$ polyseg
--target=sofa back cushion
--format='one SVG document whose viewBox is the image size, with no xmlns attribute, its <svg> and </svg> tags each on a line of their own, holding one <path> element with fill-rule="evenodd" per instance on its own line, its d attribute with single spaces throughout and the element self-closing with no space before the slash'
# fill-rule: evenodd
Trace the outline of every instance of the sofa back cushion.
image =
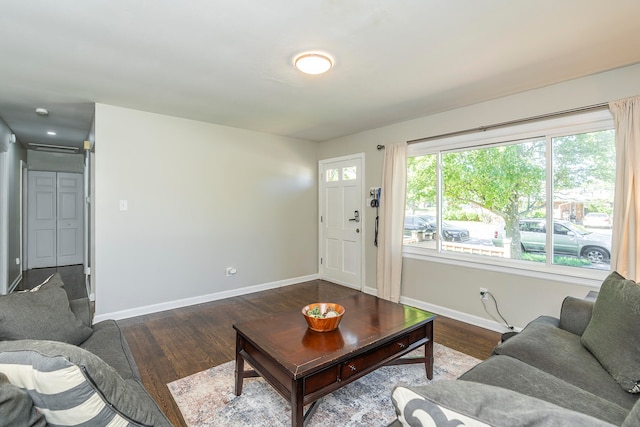
<svg viewBox="0 0 640 427">
<path fill-rule="evenodd" d="M 627 280 L 618 273 L 614 271 L 605 279 L 593 308 L 593 313 L 590 321 L 581 338 L 582 345 L 588 349 L 623 389 L 631 393 L 640 393 L 640 285 L 631 280 Z"/>
<path fill-rule="evenodd" d="M 39 339 L 59 341 L 77 345 L 86 340 L 92 334 L 92 329 L 84 324 L 71 310 L 66 292 L 62 286 L 62 282 L 57 272 L 35 290 L 30 291 L 13 293 L 0 297 L 0 341 L 28 339 Z"/>
</svg>

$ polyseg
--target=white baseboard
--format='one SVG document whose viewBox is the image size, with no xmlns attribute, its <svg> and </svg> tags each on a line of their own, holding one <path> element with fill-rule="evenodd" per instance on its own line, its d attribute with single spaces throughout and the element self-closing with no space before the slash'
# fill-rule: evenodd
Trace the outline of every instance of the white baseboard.
<svg viewBox="0 0 640 427">
<path fill-rule="evenodd" d="M 400 303 L 412 306 L 447 317 L 470 324 L 490 330 L 502 333 L 511 331 L 504 324 L 466 313 L 454 310 L 411 298 L 405 297 L 400 297 Z M 515 328 L 514 331 L 520 331 L 522 328 Z"/>
<path fill-rule="evenodd" d="M 225 291 L 163 303 L 155 304 L 109 313 L 99 314 L 94 317 L 94 323 L 109 319 L 118 320 L 180 308 L 189 306 L 218 300 L 281 287 L 318 279 L 318 274 L 311 275 L 288 279 Z"/>
<path fill-rule="evenodd" d="M 369 287 L 365 285 L 365 286 L 362 291 L 367 294 L 377 296 L 377 288 L 373 287 Z"/>
</svg>

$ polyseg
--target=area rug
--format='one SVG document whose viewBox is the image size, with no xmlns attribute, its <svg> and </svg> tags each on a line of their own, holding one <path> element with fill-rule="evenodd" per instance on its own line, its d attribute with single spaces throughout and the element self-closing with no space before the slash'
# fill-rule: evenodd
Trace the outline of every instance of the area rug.
<svg viewBox="0 0 640 427">
<path fill-rule="evenodd" d="M 217 427 L 226 426 L 240 427 L 247 426 L 291 426 L 291 408 L 288 402 L 261 378 L 244 379 L 242 396 L 236 396 L 234 392 L 234 373 L 235 361 L 231 361 L 168 384 L 169 389 L 189 426 L 196 427 L 213 426 Z M 423 363 L 383 367 L 321 399 L 306 427 L 361 426 L 386 426 L 396 418 L 391 401 L 391 391 L 397 385 L 419 385 L 428 384 Z M 477 364 L 479 360 L 434 342 L 434 381 L 456 378 Z M 414 356 L 424 354 L 422 347 L 409 355 Z"/>
</svg>

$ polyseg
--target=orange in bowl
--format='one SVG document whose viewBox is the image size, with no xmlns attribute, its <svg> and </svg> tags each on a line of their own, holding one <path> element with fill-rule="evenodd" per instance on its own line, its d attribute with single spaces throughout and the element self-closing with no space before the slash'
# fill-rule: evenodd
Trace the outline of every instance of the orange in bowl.
<svg viewBox="0 0 640 427">
<path fill-rule="evenodd" d="M 338 304 L 332 303 L 313 303 L 302 308 L 302 313 L 306 320 L 309 328 L 310 329 L 317 332 L 328 332 L 337 329 L 340 323 L 345 311 L 344 307 Z"/>
</svg>

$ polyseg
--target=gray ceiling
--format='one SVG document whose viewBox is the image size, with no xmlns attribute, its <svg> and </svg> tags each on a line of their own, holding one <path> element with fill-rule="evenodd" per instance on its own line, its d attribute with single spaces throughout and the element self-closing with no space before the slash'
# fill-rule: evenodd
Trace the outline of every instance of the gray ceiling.
<svg viewBox="0 0 640 427">
<path fill-rule="evenodd" d="M 85 0 L 0 0 L 0 115 L 25 145 L 32 142 L 79 146 L 87 137 L 96 102 L 316 141 L 325 140 L 640 62 L 640 0 L 233 0 Z M 291 65 L 296 54 L 309 50 L 325 50 L 335 58 L 334 68 L 324 76 L 304 76 Z M 49 117 L 38 117 L 33 110 L 38 106 L 50 109 Z M 46 130 L 56 130 L 56 137 L 46 136 Z"/>
</svg>

